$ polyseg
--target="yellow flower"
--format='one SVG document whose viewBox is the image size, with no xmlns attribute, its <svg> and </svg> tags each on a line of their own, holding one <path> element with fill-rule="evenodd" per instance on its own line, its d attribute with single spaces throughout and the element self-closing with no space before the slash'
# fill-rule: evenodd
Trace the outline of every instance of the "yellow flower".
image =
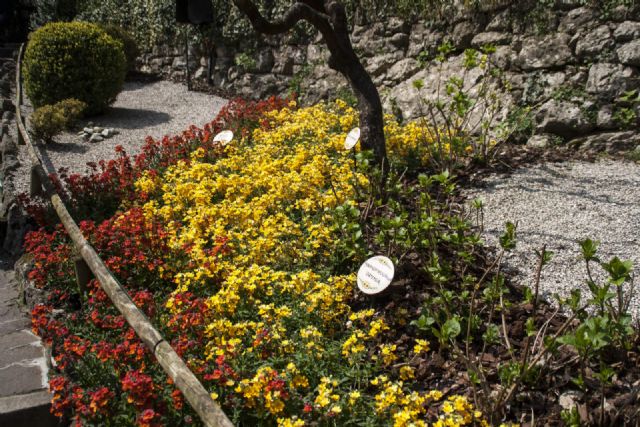
<svg viewBox="0 0 640 427">
<path fill-rule="evenodd" d="M 381 350 L 380 353 L 382 357 L 384 365 L 389 365 L 397 359 L 396 353 L 395 355 L 396 345 L 394 344 L 384 344 L 380 346 Z"/>
<path fill-rule="evenodd" d="M 421 354 L 421 353 L 429 351 L 430 347 L 429 346 L 429 342 L 423 339 L 417 339 L 413 350 L 415 354 Z"/>
<path fill-rule="evenodd" d="M 415 378 L 414 371 L 413 367 L 408 366 L 404 366 L 400 368 L 400 378 L 405 381 L 411 379 Z"/>
</svg>

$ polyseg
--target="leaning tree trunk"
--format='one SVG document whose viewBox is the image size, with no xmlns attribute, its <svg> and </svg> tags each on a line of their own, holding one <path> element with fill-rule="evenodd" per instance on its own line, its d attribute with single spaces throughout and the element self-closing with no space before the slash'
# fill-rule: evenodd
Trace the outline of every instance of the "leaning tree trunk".
<svg viewBox="0 0 640 427">
<path fill-rule="evenodd" d="M 383 117 L 382 106 L 379 94 L 371 78 L 357 56 L 350 41 L 346 12 L 342 4 L 335 0 L 303 0 L 295 1 L 288 11 L 281 17 L 271 22 L 263 17 L 252 0 L 233 0 L 236 6 L 247 16 L 255 30 L 261 33 L 274 35 L 287 32 L 302 20 L 309 22 L 321 33 L 330 53 L 328 66 L 346 76 L 357 98 L 360 115 L 361 141 L 363 149 L 373 151 L 376 162 L 382 169 L 385 176 L 388 165 L 383 126 Z"/>
</svg>

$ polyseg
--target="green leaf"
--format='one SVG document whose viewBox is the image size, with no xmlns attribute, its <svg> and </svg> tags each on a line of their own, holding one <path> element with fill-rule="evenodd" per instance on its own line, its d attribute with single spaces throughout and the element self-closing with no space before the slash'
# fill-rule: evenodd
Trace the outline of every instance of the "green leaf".
<svg viewBox="0 0 640 427">
<path fill-rule="evenodd" d="M 513 250 L 516 246 L 516 225 L 510 221 L 505 224 L 505 231 L 500 237 L 499 241 L 502 248 L 506 251 Z"/>
<path fill-rule="evenodd" d="M 609 263 L 602 263 L 601 265 L 606 272 L 609 273 L 610 277 L 609 281 L 613 284 L 618 286 L 622 285 L 625 281 L 630 280 L 630 275 L 633 268 L 633 263 L 629 260 L 621 261 L 618 257 L 614 257 Z"/>
<path fill-rule="evenodd" d="M 595 256 L 599 245 L 599 241 L 594 241 L 590 239 L 586 239 L 580 242 L 583 258 L 587 261 L 598 261 L 598 258 Z"/>
<path fill-rule="evenodd" d="M 459 321 L 455 318 L 451 318 L 445 322 L 442 328 L 443 335 L 449 339 L 453 339 L 459 335 L 461 331 L 461 327 Z"/>
</svg>

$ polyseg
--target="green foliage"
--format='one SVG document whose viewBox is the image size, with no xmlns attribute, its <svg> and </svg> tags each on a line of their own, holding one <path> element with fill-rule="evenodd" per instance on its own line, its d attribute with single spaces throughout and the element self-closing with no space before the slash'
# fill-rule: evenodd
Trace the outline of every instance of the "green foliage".
<svg viewBox="0 0 640 427">
<path fill-rule="evenodd" d="M 614 122 L 623 129 L 627 129 L 635 127 L 638 119 L 636 110 L 640 105 L 640 92 L 637 90 L 632 90 L 624 93 L 618 100 L 614 110 L 613 117 Z"/>
<path fill-rule="evenodd" d="M 25 53 L 24 66 L 25 89 L 35 108 L 69 98 L 75 98 L 87 103 L 87 114 L 95 114 L 104 110 L 116 97 L 122 87 L 126 71 L 126 61 L 121 42 L 114 39 L 94 24 L 76 22 L 48 24 L 32 33 Z"/>
<path fill-rule="evenodd" d="M 302 66 L 300 70 L 295 73 L 291 79 L 289 85 L 289 96 L 295 95 L 300 96 L 302 95 L 302 83 L 305 78 L 308 77 L 313 70 L 313 65 L 309 64 L 306 64 Z"/>
<path fill-rule="evenodd" d="M 33 0 L 32 4 L 33 10 L 32 14 L 30 16 L 30 25 L 33 30 L 49 22 L 64 21 L 70 21 L 74 19 L 78 11 L 77 8 L 78 0 Z"/>
<path fill-rule="evenodd" d="M 235 64 L 240 67 L 245 71 L 254 70 L 256 66 L 256 62 L 255 57 L 251 53 L 245 52 L 241 52 L 235 56 Z"/>
<path fill-rule="evenodd" d="M 507 85 L 502 73 L 492 62 L 492 55 L 495 51 L 495 47 L 491 45 L 483 46 L 480 50 L 472 49 L 465 50 L 459 59 L 462 63 L 462 73 L 444 78 L 444 63 L 454 51 L 454 46 L 447 42 L 437 48 L 438 53 L 434 60 L 438 70 L 431 86 L 426 90 L 424 80 L 413 81 L 414 88 L 422 95 L 419 106 L 422 124 L 430 129 L 429 139 L 434 140 L 428 147 L 433 147 L 430 152 L 432 165 L 436 170 L 452 170 L 460 166 L 462 160 L 471 157 L 474 161 L 487 162 L 497 146 L 510 138 L 521 126 L 517 118 L 498 123 L 497 117 L 503 106 L 499 88 Z"/>
<path fill-rule="evenodd" d="M 118 40 L 122 43 L 127 65 L 127 71 L 135 71 L 135 63 L 136 59 L 140 53 L 140 51 L 136 41 L 131 34 L 119 26 L 112 24 L 99 25 L 106 33 L 114 39 Z"/>
<path fill-rule="evenodd" d="M 52 141 L 53 137 L 63 130 L 70 129 L 82 115 L 87 106 L 85 103 L 76 99 L 67 99 L 52 105 L 46 105 L 36 109 L 30 118 L 34 136 L 47 142 Z"/>
<path fill-rule="evenodd" d="M 346 86 L 338 88 L 336 92 L 335 98 L 343 100 L 346 104 L 352 107 L 356 108 L 358 103 L 357 98 L 351 88 Z"/>
</svg>

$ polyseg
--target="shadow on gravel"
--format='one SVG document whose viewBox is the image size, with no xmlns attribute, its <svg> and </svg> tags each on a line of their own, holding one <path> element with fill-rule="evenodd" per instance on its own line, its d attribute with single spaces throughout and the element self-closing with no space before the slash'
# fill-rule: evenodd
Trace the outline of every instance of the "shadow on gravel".
<svg viewBox="0 0 640 427">
<path fill-rule="evenodd" d="M 171 120 L 171 115 L 161 112 L 145 109 L 135 109 L 120 107 L 110 107 L 105 114 L 94 118 L 95 121 L 103 123 L 108 127 L 113 127 L 117 129 L 139 129 L 157 125 Z"/>
<path fill-rule="evenodd" d="M 89 147 L 85 146 L 88 144 L 86 142 L 78 143 L 65 143 L 51 142 L 46 145 L 46 149 L 50 151 L 62 153 L 75 153 L 82 154 L 88 151 Z"/>
</svg>

